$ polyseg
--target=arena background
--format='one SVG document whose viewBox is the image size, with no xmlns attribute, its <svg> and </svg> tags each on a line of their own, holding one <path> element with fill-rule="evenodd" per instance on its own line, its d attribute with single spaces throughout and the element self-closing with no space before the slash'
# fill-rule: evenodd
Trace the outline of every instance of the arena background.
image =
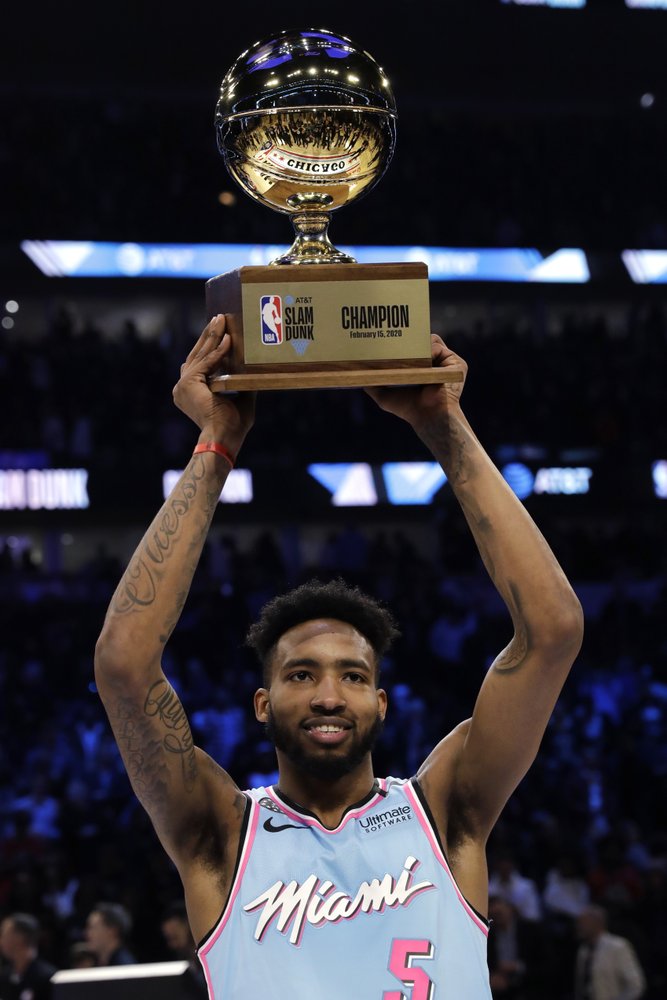
<svg viewBox="0 0 667 1000">
<path fill-rule="evenodd" d="M 615 1 L 541 4 L 461 2 L 339 6 L 313 15 L 313 4 L 123 4 L 98 9 L 79 2 L 5 11 L 0 76 L 0 313 L 0 917 L 20 909 L 39 916 L 44 957 L 65 969 L 92 907 L 102 898 L 124 903 L 133 916 L 132 949 L 141 962 L 169 957 L 159 922 L 181 888 L 125 778 L 92 682 L 92 653 L 109 598 L 131 551 L 163 498 L 164 473 L 183 468 L 197 435 L 170 400 L 179 365 L 204 322 L 203 278 L 61 276 L 77 255 L 61 258 L 44 241 L 106 242 L 136 246 L 288 243 L 289 224 L 235 190 L 214 144 L 213 110 L 223 72 L 250 43 L 285 27 L 326 26 L 348 35 L 373 55 L 390 76 L 399 108 L 397 154 L 374 192 L 333 217 L 334 242 L 448 248 L 439 258 L 450 278 L 431 282 L 432 325 L 471 365 L 463 404 L 478 434 L 549 540 L 585 606 L 586 639 L 533 768 L 509 804 L 490 841 L 491 874 L 496 876 L 506 854 L 535 887 L 540 961 L 515 997 L 572 997 L 575 923 L 562 899 L 588 898 L 608 908 L 611 929 L 633 941 L 648 978 L 647 998 L 664 997 L 667 920 L 667 642 L 665 638 L 667 466 L 665 403 L 667 204 L 665 194 L 667 10 Z M 245 786 L 274 771 L 274 759 L 249 711 L 258 676 L 242 638 L 264 600 L 305 578 L 341 575 L 388 601 L 404 633 L 384 672 L 393 707 L 377 758 L 378 773 L 411 774 L 440 735 L 469 714 L 485 669 L 509 637 L 507 613 L 490 586 L 455 503 L 407 427 L 379 412 L 361 390 L 262 393 L 255 427 L 241 455 L 240 502 L 223 504 L 164 664 L 190 714 L 197 739 Z M 481 250 L 527 249 L 483 281 Z M 530 269 L 576 248 L 541 277 Z M 29 256 L 24 240 L 42 248 Z"/>
</svg>

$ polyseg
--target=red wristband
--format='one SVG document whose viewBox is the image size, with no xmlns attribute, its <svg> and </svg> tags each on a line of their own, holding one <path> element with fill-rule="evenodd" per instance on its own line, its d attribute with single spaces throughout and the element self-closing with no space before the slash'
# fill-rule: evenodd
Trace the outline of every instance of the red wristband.
<svg viewBox="0 0 667 1000">
<path fill-rule="evenodd" d="M 213 452 L 224 458 L 229 464 L 232 470 L 234 467 L 234 459 L 228 450 L 223 446 L 215 442 L 204 442 L 196 445 L 192 454 L 198 454 L 208 452 Z"/>
</svg>

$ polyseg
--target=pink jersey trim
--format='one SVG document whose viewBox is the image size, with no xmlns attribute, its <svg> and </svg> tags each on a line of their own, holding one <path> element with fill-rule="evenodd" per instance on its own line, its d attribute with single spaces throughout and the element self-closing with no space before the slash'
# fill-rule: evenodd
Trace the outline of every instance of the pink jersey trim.
<svg viewBox="0 0 667 1000">
<path fill-rule="evenodd" d="M 467 913 L 480 930 L 488 937 L 489 929 L 475 912 L 462 894 L 450 869 L 446 859 L 435 836 L 430 822 L 417 796 L 409 783 L 405 783 L 404 790 L 414 809 L 417 817 L 428 838 L 435 856 L 449 877 L 459 900 Z"/>
<path fill-rule="evenodd" d="M 230 916 L 236 898 L 240 889 L 241 884 L 248 862 L 254 841 L 259 818 L 260 808 L 258 803 L 251 799 L 251 811 L 249 824 L 242 850 L 238 868 L 225 908 L 212 934 L 198 952 L 198 956 L 201 962 L 205 976 L 210 1000 L 215 1000 L 214 991 L 206 956 L 220 936 Z"/>
<path fill-rule="evenodd" d="M 341 822 L 336 828 L 332 829 L 327 828 L 317 820 L 294 810 L 287 806 L 280 797 L 276 795 L 273 786 L 266 788 L 268 796 L 280 807 L 281 811 L 291 818 L 298 820 L 305 825 L 313 827 L 327 834 L 333 834 L 337 833 L 344 828 L 348 821 L 363 814 L 374 806 L 382 798 L 382 794 L 378 792 L 366 803 L 359 808 L 346 813 Z"/>
</svg>

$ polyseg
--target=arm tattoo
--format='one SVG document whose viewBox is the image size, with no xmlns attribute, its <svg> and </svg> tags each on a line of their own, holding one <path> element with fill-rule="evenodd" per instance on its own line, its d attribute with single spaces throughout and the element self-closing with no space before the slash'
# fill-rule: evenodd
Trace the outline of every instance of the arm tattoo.
<svg viewBox="0 0 667 1000">
<path fill-rule="evenodd" d="M 172 686 L 164 679 L 160 679 L 150 686 L 144 705 L 144 714 L 150 718 L 157 716 L 167 731 L 162 741 L 164 750 L 179 757 L 183 782 L 186 791 L 190 792 L 194 788 L 197 776 L 197 766 L 195 749 L 189 723 L 184 709 Z"/>
<path fill-rule="evenodd" d="M 167 804 L 168 774 L 160 741 L 156 739 L 151 725 L 131 698 L 118 698 L 114 704 L 109 706 L 109 714 L 120 750 L 133 788 L 146 809 L 160 813 Z"/>
<path fill-rule="evenodd" d="M 190 728 L 185 712 L 173 689 L 166 680 L 162 679 L 151 685 L 142 708 L 131 698 L 119 698 L 109 709 L 110 720 L 130 779 L 136 794 L 146 809 L 159 821 L 164 821 L 169 813 L 169 768 L 164 751 L 179 757 L 183 785 L 187 793 L 194 789 L 198 774 L 196 753 Z M 165 731 L 161 738 L 152 719 L 159 717 Z"/>
<path fill-rule="evenodd" d="M 120 615 L 150 607 L 156 600 L 159 581 L 166 563 L 173 554 L 175 542 L 178 538 L 183 519 L 188 513 L 199 490 L 206 471 L 201 455 L 194 456 L 187 468 L 177 493 L 172 494 L 153 524 L 122 578 L 112 601 L 111 611 Z M 190 551 L 195 554 L 189 556 L 183 575 L 193 576 L 199 558 L 202 538 L 206 533 L 215 509 L 218 497 L 215 491 L 207 491 L 205 506 L 205 520 L 200 532 L 190 543 Z M 165 642 L 178 619 L 187 595 L 187 591 L 178 594 L 177 606 L 169 617 L 168 635 L 159 637 Z"/>
<path fill-rule="evenodd" d="M 445 422 L 439 423 L 421 435 L 423 442 L 442 465 L 451 485 L 460 485 L 466 482 L 469 473 L 465 466 L 468 457 L 466 453 L 467 433 L 454 419 Z"/>
</svg>

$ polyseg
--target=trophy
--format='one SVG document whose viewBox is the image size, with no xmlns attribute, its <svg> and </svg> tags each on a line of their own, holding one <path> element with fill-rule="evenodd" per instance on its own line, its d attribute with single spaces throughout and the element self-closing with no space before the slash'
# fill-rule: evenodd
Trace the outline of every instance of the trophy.
<svg viewBox="0 0 667 1000">
<path fill-rule="evenodd" d="M 330 214 L 368 192 L 382 177 L 392 157 L 396 138 L 396 105 L 388 79 L 373 58 L 346 37 L 324 30 L 285 30 L 248 48 L 232 65 L 222 82 L 215 118 L 218 148 L 232 177 L 251 198 L 271 209 L 290 216 L 296 236 L 290 248 L 268 265 L 244 266 L 206 281 L 207 316 L 225 313 L 232 344 L 224 371 L 208 381 L 214 391 L 414 384 L 460 380 L 460 373 L 432 368 L 427 267 L 421 262 L 360 264 L 328 240 Z"/>
</svg>

